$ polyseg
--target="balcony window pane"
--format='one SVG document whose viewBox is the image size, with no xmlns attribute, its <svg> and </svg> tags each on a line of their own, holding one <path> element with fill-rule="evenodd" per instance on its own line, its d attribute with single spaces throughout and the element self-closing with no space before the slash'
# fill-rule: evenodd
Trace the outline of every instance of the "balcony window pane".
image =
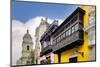
<svg viewBox="0 0 100 67">
<path fill-rule="evenodd" d="M 60 35 L 59 37 L 59 42 L 60 40 Z"/>
<path fill-rule="evenodd" d="M 48 43 L 44 42 L 44 48 L 48 45 L 46 44 Z"/>
<path fill-rule="evenodd" d="M 54 45 L 56 42 L 56 40 L 54 40 Z"/>
<path fill-rule="evenodd" d="M 62 36 L 62 38 L 65 38 L 65 33 L 63 33 Z"/>
<path fill-rule="evenodd" d="M 59 37 L 57 37 L 57 42 L 59 42 Z"/>
<path fill-rule="evenodd" d="M 68 36 L 68 31 L 64 32 L 66 33 L 66 36 Z"/>
<path fill-rule="evenodd" d="M 76 24 L 75 27 L 75 31 L 79 30 L 78 29 L 78 24 Z"/>
<path fill-rule="evenodd" d="M 53 40 L 53 44 L 55 44 L 55 40 Z"/>
<path fill-rule="evenodd" d="M 72 30 L 72 34 L 75 30 L 75 27 L 73 25 Z"/>
<path fill-rule="evenodd" d="M 57 43 L 57 40 L 55 38 L 55 43 Z"/>
<path fill-rule="evenodd" d="M 66 34 L 64 31 L 64 39 L 66 35 Z"/>
<path fill-rule="evenodd" d="M 71 29 L 68 30 L 68 35 L 72 34 L 71 33 Z"/>
<path fill-rule="evenodd" d="M 61 33 L 61 40 L 63 38 Z"/>
<path fill-rule="evenodd" d="M 57 43 L 58 42 L 58 38 L 56 38 Z"/>
<path fill-rule="evenodd" d="M 58 40 L 59 43 L 59 37 L 57 38 Z"/>
<path fill-rule="evenodd" d="M 60 41 L 60 37 L 58 37 L 58 43 Z"/>
</svg>

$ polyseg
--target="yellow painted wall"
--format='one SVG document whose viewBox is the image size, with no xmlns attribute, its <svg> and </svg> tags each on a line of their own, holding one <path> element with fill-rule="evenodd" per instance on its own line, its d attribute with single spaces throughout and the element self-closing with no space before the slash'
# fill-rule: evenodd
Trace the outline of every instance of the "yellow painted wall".
<svg viewBox="0 0 100 67">
<path fill-rule="evenodd" d="M 83 57 L 80 55 L 78 55 L 78 61 L 88 61 L 88 52 L 89 54 L 88 46 L 89 42 L 88 44 L 88 37 L 87 33 L 84 33 L 84 42 L 82 46 L 81 45 L 78 51 L 80 52 L 84 52 L 84 57 Z"/>
<path fill-rule="evenodd" d="M 88 47 L 89 43 L 88 39 L 89 41 L 88 35 L 85 31 L 84 34 L 84 42 L 82 48 L 78 51 L 83 51 L 84 53 L 84 58 L 80 57 L 77 59 L 80 61 L 88 61 L 89 59 L 89 50 Z M 90 6 L 81 6 L 82 9 L 86 11 L 85 12 L 83 20 L 84 23 L 84 27 L 85 29 L 88 25 L 89 19 L 88 20 L 89 16 Z"/>
<path fill-rule="evenodd" d="M 78 48 L 78 52 L 84 52 L 84 57 L 82 57 L 82 55 L 76 52 L 75 53 L 75 49 L 67 50 L 61 53 L 61 60 L 62 64 L 64 62 L 69 62 L 69 57 L 73 54 L 77 54 L 78 56 L 78 61 L 88 61 L 88 52 L 89 54 L 88 46 L 89 42 L 88 44 L 88 36 L 86 32 L 84 32 L 84 41 L 83 45 Z M 82 9 L 86 11 L 84 17 L 84 28 L 88 26 L 88 16 L 90 7 L 88 6 L 81 6 Z M 58 61 L 58 57 L 56 53 L 54 56 L 55 59 L 54 60 L 56 64 Z"/>
<path fill-rule="evenodd" d="M 88 25 L 88 20 L 89 14 L 90 6 L 81 6 L 82 9 L 85 10 L 84 21 L 84 27 L 85 29 Z"/>
<path fill-rule="evenodd" d="M 54 63 L 58 63 L 58 54 L 54 54 Z"/>
<path fill-rule="evenodd" d="M 84 43 L 82 44 L 83 45 L 78 48 L 78 52 L 84 52 L 84 57 L 79 53 L 76 52 L 76 49 L 67 50 L 61 53 L 61 60 L 62 64 L 64 62 L 69 62 L 69 57 L 73 54 L 79 55 L 78 56 L 78 61 L 88 61 L 88 51 L 89 53 L 88 46 L 88 38 L 87 33 L 84 33 Z"/>
<path fill-rule="evenodd" d="M 69 62 L 69 56 L 73 54 L 75 49 L 70 49 L 72 50 L 67 50 L 61 53 L 61 63 L 65 62 Z"/>
</svg>

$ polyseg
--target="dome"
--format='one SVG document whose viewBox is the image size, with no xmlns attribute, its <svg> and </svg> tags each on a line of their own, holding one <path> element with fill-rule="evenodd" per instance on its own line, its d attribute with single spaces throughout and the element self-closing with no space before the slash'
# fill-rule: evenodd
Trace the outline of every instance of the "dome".
<svg viewBox="0 0 100 67">
<path fill-rule="evenodd" d="M 32 38 L 30 34 L 29 35 L 29 30 L 26 31 L 28 32 L 24 35 L 23 40 L 24 41 L 28 42 L 26 41 L 32 41 Z"/>
</svg>

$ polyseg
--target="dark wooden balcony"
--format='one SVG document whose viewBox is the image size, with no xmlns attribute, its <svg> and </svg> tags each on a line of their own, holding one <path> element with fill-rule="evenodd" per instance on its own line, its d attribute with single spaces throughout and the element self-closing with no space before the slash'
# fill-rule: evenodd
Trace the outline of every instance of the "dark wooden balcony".
<svg viewBox="0 0 100 67">
<path fill-rule="evenodd" d="M 41 54 L 41 56 L 46 54 L 52 51 L 52 45 L 50 45 L 46 46 L 46 47 L 42 49 Z"/>
<path fill-rule="evenodd" d="M 69 36 L 66 37 L 61 41 L 53 45 L 53 52 L 56 53 L 61 52 L 65 50 L 71 49 L 76 47 L 82 45 L 83 41 L 84 36 L 83 38 L 84 34 L 83 36 L 84 32 L 82 29 L 81 29 L 75 32 Z"/>
</svg>

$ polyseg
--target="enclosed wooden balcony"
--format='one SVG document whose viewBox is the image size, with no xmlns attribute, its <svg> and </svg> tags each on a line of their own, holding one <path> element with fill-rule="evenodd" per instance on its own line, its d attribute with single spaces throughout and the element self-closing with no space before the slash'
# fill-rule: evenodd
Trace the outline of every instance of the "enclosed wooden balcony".
<svg viewBox="0 0 100 67">
<path fill-rule="evenodd" d="M 46 47 L 42 49 L 42 51 L 44 54 L 49 53 L 52 49 L 52 45 L 50 45 L 46 46 Z"/>
<path fill-rule="evenodd" d="M 53 45 L 53 52 L 56 53 L 61 52 L 65 50 L 71 49 L 76 47 L 82 45 L 83 41 L 84 41 L 83 38 L 83 34 L 84 34 L 83 30 L 80 30 L 73 33 L 73 34 L 65 38 L 61 41 Z"/>
<path fill-rule="evenodd" d="M 42 48 L 42 50 L 40 54 L 40 56 L 42 56 L 51 52 L 52 50 L 52 45 L 48 45 L 44 48 Z"/>
<path fill-rule="evenodd" d="M 82 45 L 82 44 L 84 40 L 84 32 L 83 27 L 84 29 L 84 23 L 83 19 L 85 12 L 84 10 L 78 7 L 70 16 L 66 18 L 62 24 L 54 31 L 52 35 L 53 39 L 53 52 L 56 53 L 62 52 L 62 51 L 71 49 L 79 46 Z"/>
</svg>

